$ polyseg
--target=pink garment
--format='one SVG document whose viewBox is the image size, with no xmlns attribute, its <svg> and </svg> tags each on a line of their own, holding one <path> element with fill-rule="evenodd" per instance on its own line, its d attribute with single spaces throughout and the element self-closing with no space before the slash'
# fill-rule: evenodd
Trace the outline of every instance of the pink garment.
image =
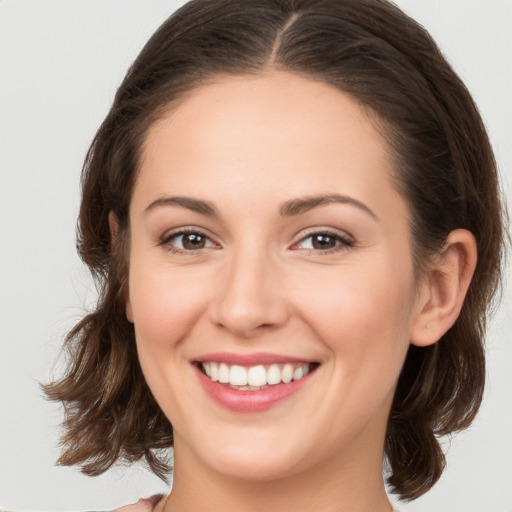
<svg viewBox="0 0 512 512">
<path fill-rule="evenodd" d="M 162 499 L 163 495 L 159 494 L 146 499 L 140 498 L 138 502 L 134 504 L 124 506 L 117 508 L 113 512 L 149 512 L 153 511 L 155 507 Z"/>
</svg>

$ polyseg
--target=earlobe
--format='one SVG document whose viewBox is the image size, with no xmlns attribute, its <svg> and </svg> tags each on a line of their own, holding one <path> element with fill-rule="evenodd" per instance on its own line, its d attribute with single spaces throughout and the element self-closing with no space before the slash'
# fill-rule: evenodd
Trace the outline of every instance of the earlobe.
<svg viewBox="0 0 512 512">
<path fill-rule="evenodd" d="M 477 256 L 476 242 L 472 233 L 463 229 L 458 229 L 453 231 L 448 235 L 441 254 L 432 263 L 422 283 L 417 304 L 417 312 L 411 329 L 411 344 L 419 346 L 426 346 L 435 343 L 453 326 L 459 315 L 476 266 Z"/>
<path fill-rule="evenodd" d="M 119 222 L 114 212 L 110 211 L 108 217 L 110 233 L 111 249 L 113 255 L 118 251 L 119 233 Z M 129 289 L 128 282 L 126 279 L 126 283 L 123 287 L 122 292 L 124 297 L 125 303 L 125 308 L 126 316 L 129 322 L 133 323 L 133 314 L 131 305 L 129 297 Z"/>
</svg>

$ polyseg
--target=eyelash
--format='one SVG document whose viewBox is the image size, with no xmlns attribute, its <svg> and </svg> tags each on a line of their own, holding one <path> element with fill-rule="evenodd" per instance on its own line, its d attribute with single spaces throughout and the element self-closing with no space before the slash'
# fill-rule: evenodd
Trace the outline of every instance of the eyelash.
<svg viewBox="0 0 512 512">
<path fill-rule="evenodd" d="M 158 245 L 164 247 L 169 252 L 173 254 L 192 254 L 197 255 L 202 254 L 203 250 L 220 245 L 215 242 L 204 232 L 196 228 L 192 229 L 184 229 L 166 234 L 159 240 Z M 326 249 L 317 249 L 313 248 L 303 249 L 309 254 L 315 253 L 325 255 L 344 251 L 356 245 L 353 239 L 347 236 L 343 236 L 330 230 L 318 230 L 311 232 L 304 236 L 292 246 L 292 250 L 300 250 L 295 248 L 299 245 L 312 237 L 322 235 L 334 239 L 336 243 L 334 247 Z M 181 249 L 172 244 L 173 240 L 187 235 L 197 235 L 206 239 L 213 246 L 197 249 Z"/>
<path fill-rule="evenodd" d="M 344 251 L 353 247 L 354 247 L 355 243 L 353 239 L 348 236 L 344 236 L 338 233 L 328 230 L 315 230 L 302 237 L 293 247 L 295 247 L 307 240 L 316 236 L 322 235 L 334 239 L 336 243 L 334 247 L 326 249 L 305 249 L 307 252 L 307 254 L 319 253 L 323 255 L 326 255 Z"/>
<path fill-rule="evenodd" d="M 169 252 L 173 254 L 192 254 L 197 255 L 202 253 L 204 248 L 196 249 L 181 249 L 172 244 L 172 241 L 180 237 L 183 237 L 187 235 L 197 235 L 202 237 L 209 242 L 215 246 L 219 245 L 210 239 L 212 238 L 202 231 L 196 228 L 191 228 L 189 229 L 181 229 L 175 232 L 167 233 L 159 240 L 158 245 L 163 247 Z"/>
</svg>

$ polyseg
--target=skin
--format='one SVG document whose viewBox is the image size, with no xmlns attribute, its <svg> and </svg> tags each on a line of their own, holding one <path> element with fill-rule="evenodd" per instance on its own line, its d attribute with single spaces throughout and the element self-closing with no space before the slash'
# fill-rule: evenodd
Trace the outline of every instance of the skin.
<svg viewBox="0 0 512 512">
<path fill-rule="evenodd" d="M 175 437 L 175 472 L 172 492 L 160 510 L 259 510 L 391 511 L 383 486 L 382 463 L 386 425 L 396 384 L 410 342 L 425 345 L 436 342 L 457 317 L 477 258 L 472 235 L 459 229 L 449 236 L 444 254 L 421 283 L 416 282 L 412 263 L 408 205 L 392 186 L 388 149 L 369 117 L 352 99 L 329 85 L 282 72 L 270 72 L 259 76 L 222 78 L 195 91 L 149 129 L 130 206 L 130 260 L 126 315 L 134 324 L 141 367 L 154 396 L 173 425 Z M 299 391 L 266 411 L 243 413 L 229 410 L 214 402 L 201 387 L 193 361 L 210 352 L 246 354 L 261 352 L 291 356 L 321 363 Z M 336 193 L 356 202 L 328 202 L 292 215 L 282 215 L 282 205 L 295 199 Z M 209 202 L 217 216 L 161 200 L 172 196 Z M 203 248 L 183 246 L 182 229 L 202 234 Z M 311 234 L 329 233 L 331 249 L 314 248 Z"/>
</svg>

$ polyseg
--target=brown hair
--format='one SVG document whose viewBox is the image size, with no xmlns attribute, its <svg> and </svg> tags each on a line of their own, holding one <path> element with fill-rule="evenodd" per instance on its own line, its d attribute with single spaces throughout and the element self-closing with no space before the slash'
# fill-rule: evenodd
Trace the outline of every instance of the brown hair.
<svg viewBox="0 0 512 512">
<path fill-rule="evenodd" d="M 477 239 L 478 264 L 459 319 L 438 343 L 422 349 L 411 345 L 402 371 L 389 420 L 385 449 L 389 471 L 388 483 L 404 499 L 413 499 L 424 493 L 439 479 L 444 467 L 444 456 L 436 437 L 466 428 L 474 418 L 482 399 L 485 371 L 483 343 L 486 321 L 500 283 L 503 240 L 503 217 L 495 161 L 484 126 L 470 95 L 426 31 L 387 0 L 192 0 L 171 16 L 150 39 L 128 72 L 87 154 L 82 175 L 82 200 L 78 228 L 78 249 L 97 280 L 100 292 L 96 310 L 75 326 L 65 341 L 71 360 L 65 377 L 44 387 L 50 399 L 63 401 L 66 415 L 61 464 L 79 464 L 88 475 L 101 474 L 117 460 L 137 461 L 144 458 L 155 473 L 164 478 L 169 469 L 159 450 L 173 445 L 172 426 L 157 405 L 143 377 L 137 357 L 133 325 L 126 320 L 123 288 L 127 277 L 128 211 L 141 148 L 149 126 L 173 103 L 203 84 L 225 74 L 253 74 L 276 68 L 332 84 L 375 113 L 394 158 L 396 186 L 411 208 L 414 257 L 419 274 L 429 255 L 440 250 L 449 232 L 457 228 L 469 229 Z M 119 245 L 112 247 L 108 219 L 109 211 L 119 219 Z"/>
</svg>

